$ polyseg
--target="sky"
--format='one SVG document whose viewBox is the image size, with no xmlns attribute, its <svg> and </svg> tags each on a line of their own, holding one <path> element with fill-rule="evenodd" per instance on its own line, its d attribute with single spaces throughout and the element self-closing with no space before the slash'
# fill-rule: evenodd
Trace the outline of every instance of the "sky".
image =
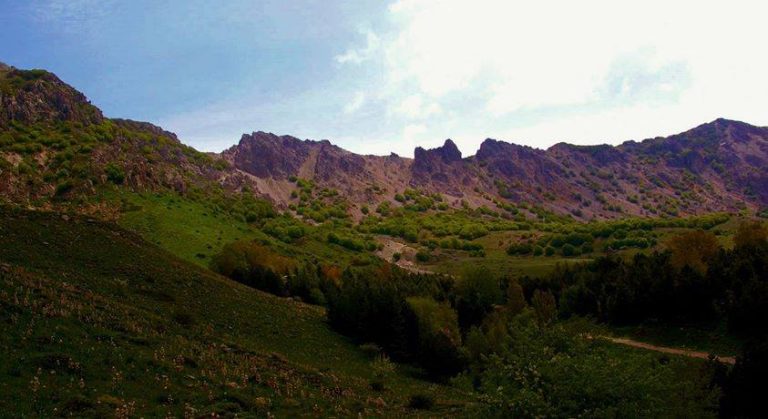
<svg viewBox="0 0 768 419">
<path fill-rule="evenodd" d="M 182 141 L 203 151 L 220 151 L 236 143 L 244 132 L 264 131 L 313 139 L 326 139 L 356 153 L 412 156 L 415 146 L 434 147 L 451 137 L 466 156 L 473 154 L 486 137 L 542 148 L 564 141 L 577 144 L 617 143 L 677 133 L 720 117 L 768 126 L 768 26 L 768 3 L 763 0 L 708 1 L 542 0 L 354 0 L 350 1 L 142 0 L 0 0 L 0 61 L 21 68 L 45 68 L 87 95 L 107 116 L 149 121 L 177 133 Z"/>
</svg>

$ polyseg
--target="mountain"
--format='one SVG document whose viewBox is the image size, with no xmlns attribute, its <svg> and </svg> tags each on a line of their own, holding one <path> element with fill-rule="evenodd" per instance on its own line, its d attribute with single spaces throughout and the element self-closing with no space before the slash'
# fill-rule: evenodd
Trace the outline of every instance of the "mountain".
<svg viewBox="0 0 768 419">
<path fill-rule="evenodd" d="M 357 205 L 375 205 L 387 200 L 395 204 L 394 196 L 408 188 L 415 188 L 427 194 L 441 193 L 453 207 L 460 207 L 463 201 L 474 207 L 527 208 L 534 206 L 559 214 L 570 214 L 578 218 L 613 218 L 625 215 L 687 215 L 718 211 L 735 211 L 746 208 L 759 209 L 768 205 L 768 129 L 730 120 L 719 119 L 680 134 L 637 142 L 631 141 L 618 145 L 577 146 L 563 143 L 542 150 L 491 139 L 484 140 L 475 156 L 463 157 L 453 141 L 447 139 L 443 146 L 428 150 L 416 147 L 413 160 L 393 155 L 387 157 L 356 155 L 324 141 L 310 141 L 260 132 L 244 136 L 239 143 L 222 154 L 236 168 L 253 176 L 261 186 L 261 192 L 285 207 L 291 203 L 291 178 L 298 177 L 314 180 L 320 187 L 335 188 Z M 366 193 L 372 190 L 384 191 L 378 194 Z"/>
<path fill-rule="evenodd" d="M 0 200 L 33 205 L 48 204 L 50 200 L 71 201 L 94 195 L 101 185 L 111 184 L 137 191 L 159 191 L 166 190 L 185 194 L 197 191 L 238 191 L 252 183 L 248 176 L 233 168 L 217 156 L 199 152 L 181 143 L 176 135 L 150 123 L 106 118 L 99 109 L 91 104 L 83 94 L 65 83 L 53 74 L 43 70 L 19 70 L 6 65 L 0 65 Z"/>
<path fill-rule="evenodd" d="M 260 197 L 285 210 L 294 206 L 297 195 L 296 179 L 311 180 L 319 189 L 333 190 L 349 203 L 350 214 L 360 217 L 367 207 L 389 202 L 394 206 L 403 205 L 397 198 L 411 188 L 429 196 L 438 194 L 448 207 L 486 207 L 510 216 L 552 213 L 583 220 L 616 218 L 627 215 L 652 216 L 692 215 L 716 211 L 761 210 L 768 205 L 768 129 L 722 118 L 670 137 L 626 142 L 620 145 L 578 146 L 562 143 L 543 150 L 492 139 L 485 140 L 475 154 L 465 158 L 451 139 L 435 149 L 415 148 L 414 157 L 358 155 L 343 149 L 326 140 L 314 141 L 262 132 L 243 135 L 238 143 L 220 154 L 201 153 L 183 144 L 175 135 L 149 123 L 106 118 L 84 95 L 45 70 L 19 70 L 2 64 L 0 68 L 0 199 L 34 205 L 64 197 L 71 199 L 95 194 L 101 185 L 113 184 L 139 191 L 168 190 L 183 194 Z"/>
</svg>

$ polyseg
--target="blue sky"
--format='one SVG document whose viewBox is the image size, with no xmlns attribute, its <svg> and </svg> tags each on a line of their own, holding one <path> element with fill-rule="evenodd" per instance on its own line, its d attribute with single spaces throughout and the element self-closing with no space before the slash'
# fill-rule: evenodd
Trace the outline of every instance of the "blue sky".
<svg viewBox="0 0 768 419">
<path fill-rule="evenodd" d="M 0 61 L 22 68 L 46 68 L 82 91 L 109 116 L 151 121 L 177 133 L 184 142 L 203 150 L 218 151 L 236 143 L 242 133 L 261 130 L 307 138 L 326 139 L 359 153 L 411 155 L 415 145 L 435 146 L 452 137 L 466 155 L 473 154 L 482 139 L 490 137 L 544 148 L 562 140 L 579 144 L 612 143 L 674 133 L 722 116 L 768 126 L 768 59 L 765 54 L 764 16 L 768 10 L 760 1 L 625 1 L 406 0 L 376 1 L 222 1 L 0 0 Z"/>
</svg>

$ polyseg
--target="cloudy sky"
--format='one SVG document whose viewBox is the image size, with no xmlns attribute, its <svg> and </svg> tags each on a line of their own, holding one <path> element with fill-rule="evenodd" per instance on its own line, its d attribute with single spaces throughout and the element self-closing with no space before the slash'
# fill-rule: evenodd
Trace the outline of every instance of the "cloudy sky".
<svg viewBox="0 0 768 419">
<path fill-rule="evenodd" d="M 148 120 L 178 133 L 184 142 L 203 150 L 218 151 L 235 143 L 242 133 L 260 130 L 312 139 L 326 139 L 359 153 L 412 155 L 415 145 L 433 147 L 452 137 L 466 155 L 473 154 L 481 141 L 490 137 L 544 148 L 561 141 L 583 144 L 614 143 L 675 133 L 722 116 L 768 126 L 768 4 L 763 0 L 748 1 L 498 0 L 362 0 L 220 1 L 0 0 L 0 60 L 20 68 L 47 68 L 82 91 L 109 116 Z"/>
</svg>

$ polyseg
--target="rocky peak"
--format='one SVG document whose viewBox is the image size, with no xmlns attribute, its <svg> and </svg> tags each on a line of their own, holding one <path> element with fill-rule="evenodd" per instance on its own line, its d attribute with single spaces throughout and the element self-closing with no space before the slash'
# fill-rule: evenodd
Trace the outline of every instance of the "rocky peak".
<svg viewBox="0 0 768 419">
<path fill-rule="evenodd" d="M 542 152 L 527 146 L 523 146 L 515 144 L 488 138 L 489 139 L 484 140 L 476 154 L 476 158 L 479 160 L 489 160 L 501 158 L 512 158 L 517 159 L 533 157 L 537 154 L 541 154 Z"/>
<path fill-rule="evenodd" d="M 84 95 L 62 81 L 55 75 L 43 70 L 19 70 L 3 64 L 0 68 L 0 126 L 7 126 L 10 122 L 15 121 L 27 124 L 46 123 L 61 121 L 78 122 L 85 125 L 103 122 L 104 118 L 100 110 L 91 104 Z"/>
<path fill-rule="evenodd" d="M 258 177 L 284 178 L 296 174 L 303 163 L 309 155 L 309 149 L 305 143 L 297 138 L 289 136 L 278 136 L 272 133 L 259 131 L 251 134 L 243 134 L 238 144 L 226 150 L 222 153 L 225 158 L 229 160 L 239 169 Z"/>
<path fill-rule="evenodd" d="M 439 159 L 443 163 L 450 163 L 458 161 L 461 161 L 461 152 L 454 142 L 449 137 L 441 147 L 433 148 L 426 150 L 421 147 L 416 147 L 413 153 L 414 164 L 418 165 L 422 163 L 426 163 L 435 162 Z"/>
</svg>

